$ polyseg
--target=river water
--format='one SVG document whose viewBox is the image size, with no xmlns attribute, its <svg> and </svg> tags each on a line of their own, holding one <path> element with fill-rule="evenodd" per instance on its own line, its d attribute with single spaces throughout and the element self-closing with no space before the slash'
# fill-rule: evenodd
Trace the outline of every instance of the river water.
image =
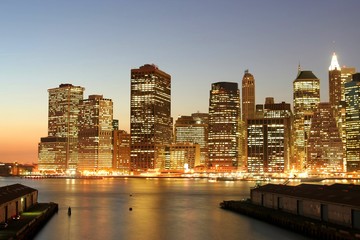
<svg viewBox="0 0 360 240">
<path fill-rule="evenodd" d="M 83 239 L 90 240 L 124 239 L 129 240 L 195 240 L 199 239 L 214 240 L 226 240 L 245 239 L 254 240 L 309 239 L 300 235 L 254 219 L 219 208 L 219 203 L 224 200 L 237 200 L 249 197 L 249 188 L 254 186 L 254 182 L 237 181 L 224 181 L 210 182 L 206 179 L 160 179 L 132 178 L 128 179 L 118 178 L 90 179 L 40 179 L 0 178 L 0 186 L 19 183 L 39 190 L 39 202 L 55 202 L 59 204 L 59 210 L 37 235 L 34 239 L 41 240 L 64 240 L 68 239 L 77 240 Z M 69 217 L 67 212 L 69 205 L 73 211 Z"/>
</svg>

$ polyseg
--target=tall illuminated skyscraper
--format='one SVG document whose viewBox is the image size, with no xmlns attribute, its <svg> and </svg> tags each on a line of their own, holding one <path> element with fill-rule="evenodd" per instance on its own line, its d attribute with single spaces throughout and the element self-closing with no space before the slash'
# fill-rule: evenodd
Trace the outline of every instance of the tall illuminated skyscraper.
<svg viewBox="0 0 360 240">
<path fill-rule="evenodd" d="M 294 119 L 294 135 L 295 159 L 298 165 L 297 167 L 301 169 L 306 166 L 306 144 L 309 133 L 310 127 L 311 119 L 320 101 L 320 80 L 310 71 L 299 71 L 297 78 L 293 81 L 293 97 Z"/>
<path fill-rule="evenodd" d="M 360 170 L 360 138 L 359 140 L 360 132 L 360 79 L 360 73 L 355 73 L 352 78 L 352 81 L 345 84 L 345 89 L 346 111 L 346 167 L 348 172 Z"/>
<path fill-rule="evenodd" d="M 307 143 L 307 169 L 315 173 L 322 173 L 323 171 L 330 172 L 339 172 L 343 171 L 343 146 L 340 133 L 337 124 L 333 109 L 333 104 L 326 102 L 321 102 L 318 106 L 312 118 L 309 136 Z"/>
<path fill-rule="evenodd" d="M 339 107 L 340 102 L 342 99 L 342 89 L 341 73 L 341 69 L 338 62 L 337 57 L 335 53 L 333 53 L 331 64 L 329 67 L 329 101 L 334 110 L 338 111 L 337 110 Z"/>
<path fill-rule="evenodd" d="M 78 169 L 83 171 L 86 170 L 90 171 L 109 170 L 112 168 L 112 149 L 113 113 L 113 103 L 111 99 L 106 99 L 101 95 L 90 95 L 88 99 L 81 100 L 79 106 L 79 123 L 78 146 Z"/>
<path fill-rule="evenodd" d="M 240 94 L 237 83 L 227 82 L 218 82 L 213 84 L 210 92 L 209 115 L 209 140 L 208 144 L 209 148 L 209 164 L 212 169 L 225 170 L 234 170 L 238 168 L 239 152 L 239 135 L 240 113 Z"/>
<path fill-rule="evenodd" d="M 346 170 L 346 109 L 345 88 L 345 84 L 352 81 L 352 75 L 356 73 L 356 69 L 353 67 L 349 67 L 343 66 L 341 70 L 341 79 L 342 85 L 341 83 L 342 90 L 341 105 L 339 109 L 341 118 L 340 117 L 339 125 L 339 129 L 340 131 L 343 144 L 344 160 L 344 170 Z"/>
<path fill-rule="evenodd" d="M 164 168 L 163 158 L 159 156 L 165 151 L 163 148 L 171 143 L 172 133 L 171 102 L 171 76 L 164 72 L 154 65 L 147 64 L 137 69 L 131 69 L 131 117 L 130 121 L 131 127 L 131 170 L 143 170 L 159 168 Z"/>
<path fill-rule="evenodd" d="M 249 119 L 255 118 L 255 80 L 252 74 L 247 70 L 246 70 L 243 77 L 242 82 L 242 120 L 245 122 Z"/>
<path fill-rule="evenodd" d="M 78 154 L 77 146 L 78 144 L 78 127 L 79 103 L 83 98 L 84 87 L 74 86 L 71 84 L 62 84 L 57 88 L 48 89 L 49 94 L 48 127 L 48 137 L 42 138 L 39 144 L 39 170 L 51 170 L 60 172 L 64 172 L 67 170 L 73 171 L 77 168 Z"/>
</svg>

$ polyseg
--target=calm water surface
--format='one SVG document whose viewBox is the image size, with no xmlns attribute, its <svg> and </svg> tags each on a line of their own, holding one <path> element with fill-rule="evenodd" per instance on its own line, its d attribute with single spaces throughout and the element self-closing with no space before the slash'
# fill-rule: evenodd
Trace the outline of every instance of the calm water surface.
<svg viewBox="0 0 360 240">
<path fill-rule="evenodd" d="M 95 180 L 77 179 L 48 179 L 34 180 L 15 178 L 0 178 L 0 186 L 16 183 L 20 183 L 39 190 L 39 202 L 55 202 L 59 204 L 59 211 L 38 234 L 35 239 L 39 240 L 58 239 L 64 240 L 69 239 L 76 240 L 80 239 L 95 240 L 117 239 L 136 240 L 148 239 L 165 240 L 185 240 L 202 239 L 213 240 L 251 239 L 255 240 L 286 239 L 309 239 L 302 236 L 251 218 L 220 209 L 218 204 L 224 200 L 236 200 L 249 197 L 249 188 L 253 186 L 255 182 L 247 182 L 239 181 L 231 182 L 223 181 L 213 182 L 203 179 L 196 180 L 192 179 L 99 179 Z M 67 216 L 67 210 L 70 205 L 72 209 L 72 216 Z M 129 211 L 130 206 L 133 210 Z"/>
</svg>

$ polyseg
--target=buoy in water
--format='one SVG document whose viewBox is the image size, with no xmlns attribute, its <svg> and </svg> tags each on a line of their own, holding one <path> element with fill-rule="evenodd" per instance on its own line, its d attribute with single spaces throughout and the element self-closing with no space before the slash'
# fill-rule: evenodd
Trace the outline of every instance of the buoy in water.
<svg viewBox="0 0 360 240">
<path fill-rule="evenodd" d="M 131 208 L 130 206 L 129 211 L 132 211 L 132 207 Z"/>
<path fill-rule="evenodd" d="M 70 217 L 71 213 L 71 208 L 69 206 L 68 210 L 68 214 Z"/>
</svg>

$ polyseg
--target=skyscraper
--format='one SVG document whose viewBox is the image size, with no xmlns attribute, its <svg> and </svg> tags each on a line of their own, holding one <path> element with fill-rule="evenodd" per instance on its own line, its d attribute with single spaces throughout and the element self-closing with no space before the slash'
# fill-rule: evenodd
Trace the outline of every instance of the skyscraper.
<svg viewBox="0 0 360 240">
<path fill-rule="evenodd" d="M 79 118 L 78 151 L 78 169 L 81 170 L 95 171 L 102 170 L 110 170 L 112 167 L 112 142 L 113 120 L 113 103 L 111 99 L 106 99 L 101 95 L 90 95 L 88 99 L 81 100 L 79 104 Z"/>
<path fill-rule="evenodd" d="M 131 131 L 131 170 L 142 170 L 159 168 L 163 168 L 163 161 L 159 155 L 160 153 L 164 152 L 163 148 L 171 143 L 172 131 L 171 104 L 171 76 L 164 72 L 154 65 L 147 64 L 137 69 L 131 69 L 131 115 L 130 123 Z"/>
<path fill-rule="evenodd" d="M 291 123 L 292 115 L 290 105 L 284 102 L 280 103 L 274 103 L 273 98 L 267 98 L 263 111 L 263 116 L 255 119 L 248 119 L 247 124 L 247 133 L 248 137 L 247 150 L 248 156 L 247 163 L 248 171 L 253 173 L 272 172 L 283 172 L 290 169 L 291 149 Z M 259 109 L 261 105 L 257 105 Z"/>
<path fill-rule="evenodd" d="M 299 71 L 297 78 L 293 81 L 293 97 L 294 119 L 294 135 L 295 159 L 298 165 L 297 167 L 301 169 L 306 166 L 306 144 L 310 128 L 311 119 L 313 114 L 317 107 L 320 101 L 320 80 L 310 71 Z"/>
<path fill-rule="evenodd" d="M 344 160 L 344 169 L 346 172 L 346 109 L 345 88 L 345 84 L 352 81 L 352 75 L 356 73 L 356 69 L 353 67 L 349 67 L 343 66 L 341 70 L 341 79 L 342 85 L 341 83 L 342 91 L 341 103 L 340 110 L 339 108 L 341 119 L 340 117 L 339 126 L 338 124 L 339 128 L 340 131 L 343 144 Z"/>
<path fill-rule="evenodd" d="M 204 118 L 196 117 L 201 113 L 198 113 L 193 116 L 180 116 L 176 121 L 174 126 L 175 130 L 175 143 L 190 143 L 199 144 L 201 156 L 200 157 L 200 165 L 204 165 L 208 163 L 208 123 L 204 121 Z M 206 114 L 206 119 L 208 119 L 208 114 Z"/>
<path fill-rule="evenodd" d="M 62 84 L 57 88 L 49 89 L 48 120 L 48 137 L 42 138 L 39 144 L 39 170 L 51 170 L 61 172 L 68 170 L 73 171 L 77 168 L 78 154 L 77 148 L 78 140 L 78 129 L 79 103 L 83 98 L 84 87 L 74 86 L 71 84 Z"/>
<path fill-rule="evenodd" d="M 360 73 L 355 73 L 357 74 L 353 74 L 352 81 L 345 84 L 345 89 L 346 111 L 346 166 L 348 172 L 360 170 L 360 142 L 359 138 L 360 134 L 360 101 L 359 103 L 360 95 Z"/>
<path fill-rule="evenodd" d="M 333 104 L 326 102 L 321 102 L 318 106 L 312 118 L 308 141 L 307 142 L 307 169 L 315 173 L 320 173 L 324 171 L 329 172 L 341 172 L 343 169 L 343 146 L 340 133 L 337 124 L 333 109 Z"/>
<path fill-rule="evenodd" d="M 344 101 L 345 101 L 345 84 L 351 81 L 352 81 L 352 75 L 356 73 L 356 69 L 353 67 L 349 67 L 343 66 L 341 69 L 341 79 L 342 85 L 341 83 L 342 89 L 342 96 L 341 100 Z"/>
<path fill-rule="evenodd" d="M 246 70 L 243 77 L 242 82 L 242 120 L 246 123 L 246 119 L 251 119 L 255 117 L 255 80 L 252 74 L 247 70 Z"/>
<path fill-rule="evenodd" d="M 329 68 L 329 101 L 333 109 L 334 109 L 336 112 L 339 107 L 340 102 L 342 97 L 342 89 L 341 73 L 341 69 L 338 63 L 336 54 L 334 52 L 333 54 L 330 67 Z M 337 118 L 337 114 L 335 117 Z"/>
<path fill-rule="evenodd" d="M 209 140 L 208 144 L 209 148 L 209 164 L 212 169 L 227 170 L 233 170 L 237 169 L 239 157 L 239 134 L 240 112 L 240 95 L 237 83 L 227 82 L 218 82 L 213 84 L 210 92 L 209 111 Z"/>
</svg>

